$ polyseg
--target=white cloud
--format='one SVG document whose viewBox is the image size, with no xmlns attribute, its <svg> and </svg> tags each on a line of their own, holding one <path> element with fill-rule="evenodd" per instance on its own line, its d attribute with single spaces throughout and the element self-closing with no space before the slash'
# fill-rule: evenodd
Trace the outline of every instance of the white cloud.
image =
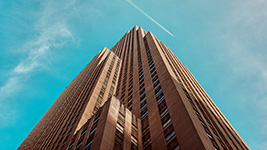
<svg viewBox="0 0 267 150">
<path fill-rule="evenodd" d="M 10 103 L 10 97 L 14 96 L 15 93 L 23 87 L 23 85 L 28 78 L 39 69 L 45 67 L 51 58 L 51 51 L 63 46 L 67 44 L 67 42 L 75 40 L 74 39 L 71 32 L 67 25 L 66 21 L 59 15 L 57 17 L 51 14 L 60 14 L 59 9 L 58 11 L 58 6 L 52 6 L 51 3 L 45 4 L 43 9 L 40 13 L 40 18 L 34 26 L 35 26 L 34 32 L 38 35 L 33 39 L 30 40 L 20 47 L 23 47 L 22 52 L 26 52 L 26 57 L 21 59 L 19 63 L 10 71 L 10 75 L 4 84 L 5 85 L 0 86 L 0 104 L 1 108 L 0 115 L 0 127 L 4 127 L 11 123 L 12 119 L 8 122 L 8 118 L 15 114 L 14 107 Z M 6 113 L 11 111 L 14 113 Z M 65 4 L 70 6 L 71 4 Z"/>
<path fill-rule="evenodd" d="M 71 32 L 69 30 L 64 24 L 60 23 L 56 23 L 50 27 L 43 27 L 40 36 L 35 39 L 34 41 L 30 41 L 27 45 L 27 49 L 29 49 L 28 56 L 28 57 L 22 60 L 14 69 L 14 73 L 29 73 L 35 69 L 44 65 L 44 60 L 48 60 L 50 52 L 52 47 L 60 47 L 65 45 L 66 41 L 73 39 Z"/>
<path fill-rule="evenodd" d="M 66 0 L 62 0 L 56 1 L 50 0 L 35 2 L 38 3 L 38 9 L 32 10 L 31 9 L 27 10 L 27 7 L 17 7 L 12 12 L 14 16 L 10 15 L 11 17 L 21 17 L 16 20 L 31 20 L 28 22 L 18 22 L 21 27 L 26 26 L 31 27 L 31 35 L 34 37 L 26 41 L 23 45 L 16 46 L 22 48 L 15 51 L 17 52 L 23 53 L 18 63 L 8 72 L 9 76 L 6 80 L 3 85 L 0 85 L 0 127 L 7 126 L 9 122 L 4 118 L 9 118 L 12 113 L 6 113 L 14 110 L 14 105 L 9 103 L 11 99 L 13 99 L 15 94 L 27 84 L 27 79 L 40 70 L 49 67 L 50 60 L 54 58 L 52 54 L 58 49 L 65 46 L 71 42 L 77 42 L 77 36 L 75 39 L 71 29 L 72 25 L 75 24 L 74 20 L 81 20 L 87 23 L 94 23 L 94 21 L 102 16 L 102 11 L 97 6 L 104 4 L 113 6 L 118 4 L 119 2 L 110 3 L 106 0 L 100 1 Z M 16 6 L 21 5 L 14 2 Z M 16 114 L 15 111 L 12 115 Z"/>
<path fill-rule="evenodd" d="M 12 109 L 6 109 L 8 108 L 4 105 L 0 105 L 0 118 L 1 122 L 0 124 L 0 128 L 4 128 L 10 125 L 10 124 L 15 122 L 16 118 L 16 110 Z"/>
<path fill-rule="evenodd" d="M 6 98 L 14 94 L 15 91 L 19 89 L 21 85 L 20 84 L 20 79 L 22 78 L 18 77 L 10 77 L 6 82 L 0 89 L 0 97 L 1 101 L 0 102 L 1 102 Z"/>
<path fill-rule="evenodd" d="M 8 99 L 10 96 L 14 96 L 16 94 L 15 92 L 21 88 L 21 81 L 24 80 L 20 77 L 10 77 L 2 87 L 0 87 L 0 128 L 2 128 L 6 127 L 12 123 L 14 123 L 16 118 L 15 113 L 16 115 L 16 111 L 13 106 L 14 106 L 14 104 L 12 100 Z"/>
<path fill-rule="evenodd" d="M 263 97 L 267 92 L 267 70 L 266 66 L 267 62 L 266 55 L 267 57 L 267 42 L 266 44 L 267 36 L 267 2 L 262 0 L 256 0 L 254 1 L 247 0 L 243 1 L 236 1 L 234 4 L 234 8 L 232 18 L 233 25 L 233 29 L 228 32 L 225 40 L 229 43 L 229 50 L 228 56 L 232 58 L 233 62 L 235 65 L 235 70 L 237 74 L 244 73 L 245 76 L 250 76 L 250 78 L 246 81 L 250 84 L 251 88 L 256 89 L 255 93 L 250 93 L 259 97 Z M 254 80 L 252 83 L 250 79 Z M 266 107 L 264 106 L 258 106 L 261 107 Z"/>
<path fill-rule="evenodd" d="M 239 84 L 238 91 L 240 92 L 238 101 L 241 106 L 247 106 L 247 110 L 243 111 L 249 114 L 245 117 L 252 119 L 251 122 L 258 127 L 258 131 L 253 133 L 252 130 L 247 131 L 254 135 L 258 135 L 257 140 L 253 141 L 253 145 L 267 145 L 263 141 L 267 134 L 267 119 L 266 121 L 267 113 L 266 101 L 267 95 L 267 70 L 266 66 L 267 62 L 267 42 L 267 2 L 263 0 L 257 0 L 253 1 L 247 0 L 236 0 L 231 2 L 232 6 L 229 15 L 226 20 L 222 20 L 222 23 L 226 30 L 222 36 L 222 45 L 227 48 L 221 53 L 223 59 L 219 61 L 225 65 L 228 64 L 232 68 L 231 72 L 232 82 Z"/>
<path fill-rule="evenodd" d="M 70 28 L 73 24 L 75 20 L 83 20 L 83 22 L 88 22 L 92 23 L 102 15 L 102 11 L 97 6 L 102 3 L 113 6 L 118 4 L 120 2 L 115 2 L 110 5 L 108 0 L 98 1 L 69 0 L 61 0 L 57 1 L 49 0 L 44 1 L 40 1 L 38 4 L 39 8 L 34 11 L 30 9 L 26 11 L 26 7 L 18 7 L 11 12 L 16 15 L 10 17 L 20 17 L 19 20 L 25 19 L 26 20 L 30 20 L 30 22 L 19 22 L 23 28 L 23 26 L 30 26 L 32 31 L 31 32 L 34 37 L 26 41 L 23 45 L 19 45 L 20 49 L 15 51 L 23 53 L 23 57 L 21 57 L 18 63 L 8 72 L 9 76 L 6 80 L 3 85 L 0 85 L 0 127 L 7 126 L 9 122 L 7 118 L 11 117 L 11 114 L 15 116 L 16 112 L 12 113 L 6 113 L 14 110 L 14 105 L 9 103 L 13 97 L 14 99 L 14 94 L 18 93 L 20 89 L 22 89 L 30 77 L 41 69 L 49 67 L 49 64 L 53 56 L 52 54 L 58 49 L 65 46 L 71 42 L 76 42 L 77 36 L 75 39 L 71 29 Z M 18 6 L 21 4 L 13 4 Z M 33 22 L 35 24 L 28 24 Z"/>
</svg>

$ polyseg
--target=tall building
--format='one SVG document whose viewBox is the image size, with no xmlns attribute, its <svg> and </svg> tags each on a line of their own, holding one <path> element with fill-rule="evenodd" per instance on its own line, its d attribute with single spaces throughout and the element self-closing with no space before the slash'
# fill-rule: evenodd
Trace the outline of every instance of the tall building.
<svg viewBox="0 0 267 150">
<path fill-rule="evenodd" d="M 105 48 L 98 53 L 93 59 L 66 88 L 47 112 L 19 147 L 18 149 L 77 149 L 126 150 L 130 149 L 135 150 L 165 149 L 172 150 L 205 150 L 227 149 L 231 150 L 240 149 L 249 149 L 249 148 L 190 72 L 170 50 L 150 32 L 146 32 L 140 27 L 135 26 L 130 32 L 128 31 L 111 50 Z"/>
</svg>

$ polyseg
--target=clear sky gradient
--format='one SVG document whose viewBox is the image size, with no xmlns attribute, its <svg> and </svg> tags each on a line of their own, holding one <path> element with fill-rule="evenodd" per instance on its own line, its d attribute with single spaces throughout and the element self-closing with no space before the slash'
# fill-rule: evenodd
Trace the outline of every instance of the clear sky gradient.
<svg viewBox="0 0 267 150">
<path fill-rule="evenodd" d="M 79 0 L 0 0 L 0 138 L 0 149 L 7 150 L 17 148 L 49 108 L 64 89 L 103 47 L 111 48 L 123 35 L 135 25 L 143 27 L 146 31 L 150 31 L 168 46 L 189 69 L 251 149 L 260 150 L 266 149 L 267 145 L 267 42 L 267 2 L 263 0 L 206 0 L 200 1 L 190 0 Z"/>
</svg>

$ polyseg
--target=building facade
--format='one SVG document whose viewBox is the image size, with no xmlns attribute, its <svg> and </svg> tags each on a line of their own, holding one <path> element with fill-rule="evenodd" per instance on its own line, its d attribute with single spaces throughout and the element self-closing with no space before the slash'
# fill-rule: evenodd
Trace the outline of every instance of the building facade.
<svg viewBox="0 0 267 150">
<path fill-rule="evenodd" d="M 105 150 L 110 149 L 119 150 L 138 149 L 143 150 L 157 149 L 162 150 L 166 149 L 170 150 L 189 149 L 187 150 L 242 149 L 249 149 L 249 148 L 198 82 L 190 72 L 170 50 L 150 32 L 146 32 L 140 27 L 135 26 L 132 30 L 127 32 L 110 50 L 105 48 L 98 53 L 93 59 L 66 88 L 47 112 L 23 142 L 18 149 L 101 149 Z"/>
</svg>

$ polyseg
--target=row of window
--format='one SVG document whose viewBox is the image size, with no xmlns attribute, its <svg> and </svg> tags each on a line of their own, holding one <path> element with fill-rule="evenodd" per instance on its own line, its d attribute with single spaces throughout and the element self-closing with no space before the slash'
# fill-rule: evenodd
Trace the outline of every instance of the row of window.
<svg viewBox="0 0 267 150">
<path fill-rule="evenodd" d="M 93 142 L 93 140 L 95 133 L 99 120 L 101 112 L 101 107 L 95 115 L 95 118 L 93 124 L 91 128 L 89 137 L 86 142 L 85 146 L 85 150 L 90 150 L 91 148 L 91 146 Z"/>
<path fill-rule="evenodd" d="M 171 64 L 169 60 L 173 60 L 169 53 L 168 52 L 159 42 L 158 40 L 158 42 L 162 49 L 164 49 L 164 51 L 163 51 L 166 57 L 169 56 L 167 57 L 171 59 L 167 59 L 178 80 L 178 81 L 182 82 L 181 81 L 179 77 L 180 75 L 182 77 L 181 75 L 177 68 L 176 69 L 179 75 L 179 76 L 176 74 L 176 72 L 173 67 L 174 66 L 176 67 L 176 65 L 172 65 Z M 195 111 L 196 114 L 201 117 L 199 113 L 192 102 L 190 97 L 187 91 L 186 91 L 184 86 L 183 85 L 184 84 L 190 92 L 190 89 L 186 83 L 183 78 L 180 78 L 183 80 L 182 88 L 187 92 L 185 92 L 187 96 L 190 100 L 193 105 L 192 106 Z M 199 118 L 201 123 L 204 127 L 205 128 L 206 128 L 206 125 L 202 119 L 203 118 Z M 212 139 L 213 137 L 209 134 L 209 130 L 208 129 L 204 129 L 206 130 L 208 137 Z M 222 140 L 218 137 L 220 136 L 216 136 L 218 140 L 220 141 Z M 224 144 L 222 142 L 222 147 L 225 148 Z M 210 126 L 213 130 L 214 128 L 212 126 L 210 123 Z M 215 135 L 217 135 L 216 131 L 214 130 L 213 133 L 214 131 Z M 172 64 L 177 64 L 175 63 L 174 63 Z M 181 65 L 180 68 L 182 68 Z M 198 108 L 201 109 L 201 107 Z M 217 143 L 213 144 L 216 145 L 216 144 Z M 208 121 L 207 118 L 206 120 Z"/>
<path fill-rule="evenodd" d="M 132 100 L 133 84 L 133 62 L 134 58 L 133 51 L 134 53 L 133 49 L 134 51 L 133 47 L 134 45 L 133 41 L 134 43 L 134 38 L 132 38 L 131 48 L 131 52 L 130 65 L 129 79 L 128 92 L 127 108 L 131 111 L 132 109 Z"/>
<path fill-rule="evenodd" d="M 130 50 L 129 45 L 127 51 L 124 52 L 128 54 L 125 55 L 126 59 L 124 71 L 123 81 L 122 85 L 121 96 L 120 98 L 125 105 L 125 97 L 124 99 L 125 95 L 126 86 L 127 74 L 128 68 L 129 50 L 129 48 Z"/>
<path fill-rule="evenodd" d="M 121 57 L 122 48 L 124 43 L 123 40 L 124 42 L 125 36 L 123 36 L 120 40 L 114 47 L 113 49 L 112 47 L 112 50 L 115 49 L 114 51 L 117 55 L 117 56 Z"/>
<path fill-rule="evenodd" d="M 176 65 L 180 63 L 175 63 L 173 59 L 172 58 L 171 54 L 169 54 L 165 47 L 157 40 L 158 43 L 162 49 L 165 56 L 165 57 L 169 58 L 167 60 L 169 63 L 178 80 L 181 84 L 182 88 L 187 92 L 185 92 L 189 100 L 192 104 L 192 106 L 195 111 L 195 112 L 199 118 L 201 123 L 205 129 L 206 133 L 207 131 L 207 136 L 210 138 L 212 142 L 215 147 L 215 148 L 219 146 L 213 142 L 215 142 L 213 138 L 210 133 L 210 132 L 206 126 L 205 122 L 204 122 L 196 108 L 193 103 L 188 93 L 183 85 L 184 84 L 187 88 L 189 92 L 190 90 L 190 89 L 187 84 L 184 80 L 185 79 L 181 78 L 183 82 L 181 82 L 180 77 L 182 77 L 182 76 L 177 67 L 178 66 Z M 208 118 L 207 118 L 204 116 L 210 127 L 213 131 L 213 132 L 218 140 L 220 141 L 221 145 L 224 149 L 226 149 L 224 144 L 221 140 L 217 133 L 213 127 L 209 122 Z M 201 113 L 205 115 L 201 107 L 199 106 L 198 108 L 203 112 Z M 171 64 L 170 60 L 172 61 L 173 65 Z M 183 68 L 181 65 L 180 68 Z M 196 90 L 198 89 L 195 86 Z M 199 105 L 197 102 L 197 101 L 195 102 Z M 176 71 L 174 70 L 176 69 Z M 179 73 L 179 77 L 178 75 Z M 175 69 L 174 68 L 175 66 Z"/>
<path fill-rule="evenodd" d="M 66 122 L 65 125 L 63 127 L 64 131 L 64 133 L 63 133 L 61 138 L 60 139 L 58 138 L 54 144 L 52 148 L 56 145 L 56 142 L 57 144 L 58 142 L 56 150 L 60 146 L 61 142 L 63 139 L 64 137 L 65 139 L 63 143 L 62 144 L 62 149 L 63 147 L 67 141 L 69 136 L 70 136 L 71 133 L 76 122 L 79 117 L 80 112 L 81 114 L 82 107 L 85 103 L 86 101 L 82 99 L 80 99 L 80 101 L 83 100 L 82 104 L 81 101 L 78 106 L 79 107 L 75 107 L 75 108 L 72 112 L 70 116 L 72 116 L 70 120 L 68 118 L 67 122 L 69 122 L 68 125 Z M 98 68 L 96 72 L 97 73 L 99 73 L 100 68 Z M 76 116 L 74 122 L 72 122 L 74 117 L 75 116 Z M 63 131 L 63 130 L 61 130 L 60 134 L 59 135 L 63 132 Z M 65 138 L 65 135 L 67 132 L 67 136 Z M 67 128 L 66 126 L 67 125 Z"/>
<path fill-rule="evenodd" d="M 137 31 L 137 43 L 138 61 L 138 67 L 139 81 L 140 103 L 141 113 L 141 117 L 142 135 L 143 149 L 146 150 L 150 150 L 152 149 L 151 145 L 151 141 L 149 127 L 148 115 L 147 106 L 145 90 L 144 76 L 143 73 L 142 61 L 140 47 L 139 37 L 139 33 Z"/>
<path fill-rule="evenodd" d="M 178 81 L 181 82 L 180 78 L 177 74 L 177 72 L 178 72 L 180 76 L 181 76 L 177 68 L 176 67 L 175 62 L 174 64 L 173 60 L 167 52 L 165 47 L 163 46 L 162 45 L 159 41 L 158 39 L 156 40 L 158 44 L 161 48 L 163 53 L 167 59 L 166 59 L 170 65 Z M 172 61 L 172 65 L 171 63 Z M 175 66 L 175 70 L 174 68 Z"/>
<path fill-rule="evenodd" d="M 89 136 L 86 142 L 85 143 L 85 148 L 86 150 L 90 150 L 92 142 L 93 142 L 93 138 L 95 134 L 97 127 L 101 112 L 101 107 L 98 112 L 95 115 L 94 120 L 88 120 L 83 127 L 81 132 L 78 131 L 74 136 L 73 136 L 68 148 L 69 150 L 73 149 L 80 150 L 81 147 L 84 141 L 85 138 L 86 140 L 86 135 Z M 92 122 L 92 126 L 91 126 L 88 135 L 87 132 L 89 127 L 89 123 Z M 80 137 L 78 133 L 82 133 L 80 135 Z M 79 136 L 78 140 L 77 137 L 77 136 Z M 76 140 L 77 142 L 77 143 L 75 142 Z M 76 147 L 73 146 L 76 145 Z"/>
<path fill-rule="evenodd" d="M 213 145 L 216 148 L 214 149 L 219 149 L 219 147 L 217 143 L 211 133 L 205 122 L 199 112 L 196 106 L 192 100 L 192 98 L 193 98 L 195 102 L 198 106 L 198 107 L 205 119 L 209 126 L 212 130 L 218 140 L 223 148 L 223 149 L 227 149 L 221 139 L 218 135 L 214 128 L 207 117 L 197 101 L 191 93 L 191 97 L 185 88 L 183 86 L 183 89 L 188 99 L 191 104 L 191 105 L 199 119 L 202 125 L 205 130 L 207 135 L 211 141 Z"/>
<path fill-rule="evenodd" d="M 121 50 L 125 47 L 126 42 L 125 44 L 125 42 L 121 42 L 118 49 L 119 54 L 119 58 L 124 58 L 125 56 L 126 51 Z M 119 96 L 121 81 L 123 80 L 119 80 L 117 85 L 116 96 Z M 121 59 L 123 60 L 121 64 L 121 68 L 120 75 L 119 79 L 123 78 L 122 77 L 124 61 L 126 59 Z M 122 57 L 122 52 L 124 52 L 123 55 Z M 125 40 L 129 39 L 128 38 L 128 35 L 127 38 Z M 122 97 L 121 100 L 123 101 Z M 125 38 L 124 36 L 123 39 Z"/>
<path fill-rule="evenodd" d="M 77 101 L 73 100 L 72 99 L 71 104 L 67 105 L 68 108 L 68 106 L 70 107 L 76 103 L 79 105 L 73 109 L 66 109 L 68 110 L 66 111 L 71 110 L 73 111 L 69 114 L 71 115 L 65 115 L 63 119 L 61 121 L 61 125 L 60 123 L 59 127 L 64 123 L 64 125 L 62 128 L 58 128 L 59 129 L 61 129 L 58 135 L 58 136 L 55 135 L 51 137 L 51 141 L 50 142 L 43 145 L 43 149 L 48 144 L 49 149 L 59 149 L 60 145 L 62 150 L 62 148 L 63 148 L 71 134 L 76 122 L 78 119 L 84 104 L 85 104 L 86 100 L 86 99 L 81 98 Z M 83 78 L 88 78 L 91 76 L 95 77 L 94 78 L 90 78 L 91 81 L 96 81 L 96 79 L 99 75 L 100 74 L 100 70 L 103 66 L 103 63 L 102 63 L 94 70 L 89 70 L 89 71 L 93 72 L 89 74 L 87 69 L 87 72 L 82 72 L 85 73 L 81 75 L 85 75 L 87 74 L 91 75 Z M 82 84 L 85 84 L 81 87 L 88 89 L 92 88 L 94 84 L 94 82 L 91 83 L 93 84 L 89 84 L 85 85 L 86 82 L 82 82 Z M 76 95 L 75 93 L 70 99 L 77 98 L 77 96 L 80 92 L 81 91 L 76 91 Z M 50 145 L 52 144 L 53 140 L 55 137 L 60 137 L 62 138 L 57 138 L 51 148 Z M 96 60 L 93 65 L 98 63 Z M 66 117 L 69 117 L 69 119 L 66 119 Z M 84 77 L 80 76 L 78 76 L 82 78 Z M 65 123 L 64 120 L 67 120 Z M 55 132 L 53 133 L 57 133 L 59 132 Z M 75 120 L 74 118 L 75 116 Z M 62 141 L 62 145 L 61 143 Z"/>
<path fill-rule="evenodd" d="M 120 109 L 118 114 L 118 118 L 116 126 L 116 130 L 115 137 L 114 148 L 112 149 L 117 150 L 123 150 L 124 134 L 125 118 L 125 108 L 123 104 L 121 102 L 120 107 Z"/>
<path fill-rule="evenodd" d="M 107 97 L 109 97 L 114 94 L 114 88 L 116 87 L 114 87 L 116 83 L 118 72 L 120 64 L 120 60 L 118 60 L 117 63 L 114 74 L 112 82 L 110 89 L 109 96 Z"/>
<path fill-rule="evenodd" d="M 92 115 L 97 112 L 97 111 L 101 105 L 102 103 L 102 102 L 106 89 L 110 76 L 111 72 L 113 68 L 116 57 L 116 55 L 114 55 L 111 62 L 107 73 L 102 86 L 100 91 L 99 95 L 95 104 L 94 111 L 93 109 Z M 113 89 L 114 89 L 114 88 L 112 85 Z"/>
<path fill-rule="evenodd" d="M 131 130 L 132 128 L 131 133 L 131 150 L 138 150 L 138 133 L 137 118 L 135 117 L 136 116 L 132 114 L 132 119 Z"/>
<path fill-rule="evenodd" d="M 185 67 L 184 70 L 184 72 L 186 76 L 190 79 L 190 78 L 194 80 L 192 81 L 193 80 L 188 80 L 192 82 L 193 82 L 192 85 L 200 95 L 203 99 L 204 100 L 206 99 L 208 104 L 213 108 L 213 111 L 210 111 L 222 128 L 225 129 L 222 125 L 218 119 L 218 116 L 221 116 L 221 114 L 217 107 L 216 107 L 212 101 L 207 95 L 203 89 L 190 73 L 188 71 Z M 214 128 L 211 127 L 211 130 L 212 128 L 214 134 L 221 144 L 221 145 L 225 150 L 225 146 L 224 144 L 221 140 L 217 133 L 214 129 Z M 230 132 L 237 142 L 238 143 L 241 145 L 234 135 L 233 134 L 228 126 L 225 126 Z M 236 149 L 237 147 L 235 143 L 234 143 L 232 139 L 227 132 L 225 133 L 229 136 L 228 137 L 235 147 Z M 185 84 L 189 91 L 190 91 L 190 90 L 186 84 Z M 199 109 L 202 111 L 200 106 L 199 105 Z M 177 63 L 180 65 L 180 64 L 178 61 Z M 180 68 L 183 68 L 181 65 Z M 217 115 L 213 114 L 216 113 Z M 208 107 L 207 107 L 208 109 L 210 108 Z M 242 144 L 244 145 L 243 142 Z M 203 113 L 204 115 L 204 112 Z"/>
<path fill-rule="evenodd" d="M 158 107 L 161 118 L 162 125 L 167 145 L 167 149 L 171 150 L 174 149 L 180 149 L 172 123 L 168 110 L 165 100 L 157 73 L 153 59 L 149 48 L 147 42 L 146 37 L 144 40 L 146 49 L 146 53 L 148 61 L 150 72 L 153 84 L 156 97 L 156 100 L 158 104 Z"/>
</svg>

